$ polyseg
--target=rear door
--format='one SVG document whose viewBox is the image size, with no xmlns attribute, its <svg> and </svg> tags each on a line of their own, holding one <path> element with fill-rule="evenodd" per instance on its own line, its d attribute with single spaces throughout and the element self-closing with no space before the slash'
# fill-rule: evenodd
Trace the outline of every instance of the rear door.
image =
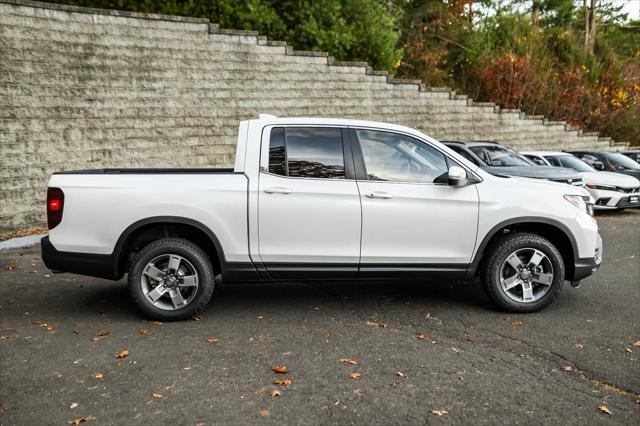
<svg viewBox="0 0 640 426">
<path fill-rule="evenodd" d="M 474 249 L 478 222 L 479 198 L 475 185 L 453 187 L 448 185 L 448 168 L 456 163 L 430 144 L 408 135 L 380 130 L 358 129 L 351 134 L 358 142 L 353 144 L 362 206 L 362 236 L 360 277 L 377 277 L 385 274 L 391 277 L 455 274 L 464 275 Z"/>
<path fill-rule="evenodd" d="M 338 278 L 352 279 L 356 277 L 360 254 L 361 210 L 358 188 L 353 175 L 353 160 L 346 136 L 347 129 L 336 127 L 320 127 L 290 126 L 286 127 L 267 127 L 263 136 L 258 202 L 259 251 L 261 260 L 271 276 L 277 279 L 305 279 Z"/>
</svg>

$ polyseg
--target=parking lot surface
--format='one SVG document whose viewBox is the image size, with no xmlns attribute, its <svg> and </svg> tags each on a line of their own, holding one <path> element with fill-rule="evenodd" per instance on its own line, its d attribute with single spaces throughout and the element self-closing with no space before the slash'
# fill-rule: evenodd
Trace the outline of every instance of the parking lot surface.
<svg viewBox="0 0 640 426">
<path fill-rule="evenodd" d="M 65 424 L 83 419 L 89 424 L 173 423 L 178 424 L 417 424 L 459 423 L 492 424 L 638 424 L 640 417 L 640 210 L 598 215 L 604 242 L 605 265 L 577 290 L 566 285 L 557 301 L 540 313 L 513 316 L 492 309 L 476 282 L 281 284 L 229 286 L 216 290 L 213 301 L 200 317 L 185 322 L 156 324 L 141 318 L 127 296 L 126 281 L 114 282 L 66 274 L 52 275 L 41 262 L 38 247 L 0 251 L 0 424 Z M 288 373 L 273 373 L 274 366 L 285 366 Z M 289 385 L 275 385 L 274 380 L 292 380 Z"/>
</svg>

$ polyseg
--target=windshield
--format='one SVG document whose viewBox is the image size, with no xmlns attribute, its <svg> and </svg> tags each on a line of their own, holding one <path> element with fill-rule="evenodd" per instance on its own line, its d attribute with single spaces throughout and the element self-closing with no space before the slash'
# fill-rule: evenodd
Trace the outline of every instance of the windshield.
<svg viewBox="0 0 640 426">
<path fill-rule="evenodd" d="M 479 146 L 473 146 L 469 147 L 471 151 L 481 158 L 488 166 L 529 166 L 534 164 L 528 160 L 525 159 L 515 152 L 506 148 L 499 146 L 488 146 L 483 145 Z"/>
<path fill-rule="evenodd" d="M 561 167 L 570 168 L 575 170 L 579 172 L 593 172 L 596 170 L 583 161 L 571 155 L 557 155 L 555 156 L 544 156 L 552 165 Z"/>
<path fill-rule="evenodd" d="M 609 162 L 614 168 L 619 169 L 636 170 L 640 170 L 640 164 L 636 162 L 630 158 L 618 153 L 603 153 L 603 155 Z"/>
</svg>

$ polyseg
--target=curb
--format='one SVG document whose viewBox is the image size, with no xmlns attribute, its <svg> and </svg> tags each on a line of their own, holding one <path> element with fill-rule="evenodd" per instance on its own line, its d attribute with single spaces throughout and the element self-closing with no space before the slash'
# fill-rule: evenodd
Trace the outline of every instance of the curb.
<svg viewBox="0 0 640 426">
<path fill-rule="evenodd" d="M 0 251 L 5 250 L 17 248 L 23 248 L 30 247 L 35 245 L 39 245 L 42 238 L 49 234 L 36 234 L 38 235 L 33 235 L 22 237 L 13 238 L 5 241 L 0 241 Z"/>
</svg>

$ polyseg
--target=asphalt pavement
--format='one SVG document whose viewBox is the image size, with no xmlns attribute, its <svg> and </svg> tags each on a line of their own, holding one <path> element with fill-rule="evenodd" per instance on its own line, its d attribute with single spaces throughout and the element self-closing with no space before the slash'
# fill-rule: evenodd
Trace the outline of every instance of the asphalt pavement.
<svg viewBox="0 0 640 426">
<path fill-rule="evenodd" d="M 197 319 L 175 323 L 153 323 L 142 318 L 128 299 L 125 281 L 113 282 L 68 274 L 52 275 L 40 261 L 39 247 L 0 251 L 0 424 L 62 424 L 83 419 L 92 424 L 406 424 L 472 423 L 482 424 L 639 424 L 640 416 L 640 210 L 598 215 L 604 242 L 605 264 L 577 290 L 566 285 L 556 302 L 542 312 L 525 315 L 509 315 L 492 309 L 476 282 L 270 284 L 229 286 L 216 290 L 212 303 Z M 287 373 L 273 373 L 272 367 L 286 367 Z M 292 383 L 277 385 L 273 381 L 287 379 Z"/>
</svg>

